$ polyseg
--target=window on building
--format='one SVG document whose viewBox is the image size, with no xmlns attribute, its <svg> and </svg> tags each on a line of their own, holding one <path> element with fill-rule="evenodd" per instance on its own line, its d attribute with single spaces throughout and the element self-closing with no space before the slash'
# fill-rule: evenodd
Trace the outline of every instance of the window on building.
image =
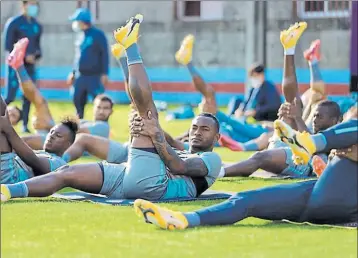
<svg viewBox="0 0 358 258">
<path fill-rule="evenodd" d="M 88 8 L 91 12 L 95 19 L 98 20 L 99 18 L 99 11 L 100 1 L 98 0 L 77 0 L 77 8 Z"/>
<path fill-rule="evenodd" d="M 221 20 L 223 17 L 223 1 L 176 1 L 177 6 L 176 11 L 176 17 L 181 20 L 186 21 L 198 21 L 202 20 L 204 21 L 217 20 Z"/>
<path fill-rule="evenodd" d="M 341 0 L 319 1 L 309 1 L 297 1 L 298 9 L 298 13 L 299 17 L 304 18 L 321 18 L 328 17 L 326 18 L 343 17 L 349 17 L 351 5 L 351 1 L 347 0 Z"/>
</svg>

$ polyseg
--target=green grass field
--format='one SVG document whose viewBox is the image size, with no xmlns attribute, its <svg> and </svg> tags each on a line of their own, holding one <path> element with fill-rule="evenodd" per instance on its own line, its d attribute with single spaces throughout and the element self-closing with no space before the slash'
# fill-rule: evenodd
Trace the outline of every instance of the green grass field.
<svg viewBox="0 0 358 258">
<path fill-rule="evenodd" d="M 218 227 L 208 227 L 193 229 L 181 232 L 169 232 L 157 229 L 151 225 L 145 224 L 135 215 L 132 207 L 121 207 L 61 201 L 50 198 L 44 199 L 22 199 L 9 202 L 1 205 L 1 257 L 7 258 L 12 257 L 119 257 L 127 258 L 134 257 L 203 257 L 208 258 L 235 257 L 335 257 L 340 258 L 357 257 L 357 231 L 353 230 L 283 224 L 277 224 L 267 221 L 250 218 L 232 226 Z M 221 179 L 212 188 L 233 191 L 241 191 L 260 187 L 293 182 L 288 180 L 240 179 Z M 110 122 L 115 139 L 122 142 L 128 139 L 127 118 L 128 107 L 124 106 L 117 106 Z M 190 211 L 216 203 L 217 201 L 178 203 L 165 205 L 170 208 L 183 211 Z M 166 122 L 162 119 L 163 128 L 174 135 L 178 135 L 188 128 L 189 121 Z M 55 118 L 59 120 L 62 115 L 75 113 L 72 104 L 52 103 L 51 108 Z M 248 157 L 251 153 L 233 153 L 224 149 L 216 149 L 225 161 L 235 161 L 242 160 Z M 91 107 L 87 106 L 86 118 L 91 119 Z M 76 162 L 90 162 L 94 159 L 85 158 Z"/>
</svg>

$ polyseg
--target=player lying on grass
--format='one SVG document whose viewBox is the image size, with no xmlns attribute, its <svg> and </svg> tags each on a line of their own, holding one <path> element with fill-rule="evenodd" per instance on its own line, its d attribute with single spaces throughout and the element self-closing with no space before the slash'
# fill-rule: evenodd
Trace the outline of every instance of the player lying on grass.
<svg viewBox="0 0 358 258">
<path fill-rule="evenodd" d="M 249 176 L 259 169 L 261 169 L 279 175 L 284 175 L 292 177 L 302 178 L 314 176 L 313 171 L 312 160 L 309 164 L 301 165 L 297 165 L 293 162 L 291 149 L 287 147 L 277 147 L 257 152 L 248 159 L 234 164 L 226 165 L 224 169 L 225 172 L 224 177 Z M 313 132 L 318 133 L 338 123 L 341 119 L 340 108 L 336 102 L 325 100 L 320 103 L 316 108 L 314 117 L 313 118 Z M 302 119 L 300 112 L 299 113 L 300 107 L 291 104 L 287 104 L 281 108 L 279 116 L 289 119 L 293 118 L 297 121 L 301 121 L 300 126 L 301 132 L 305 131 L 308 132 L 308 129 Z M 324 161 L 327 161 L 327 154 L 319 154 Z"/>
<path fill-rule="evenodd" d="M 135 108 L 144 122 L 149 126 L 145 132 L 132 138 L 127 165 L 121 164 L 112 164 L 104 161 L 98 163 L 64 166 L 59 169 L 55 173 L 51 173 L 16 184 L 8 185 L 1 185 L 1 201 L 6 201 L 11 198 L 26 197 L 41 197 L 48 196 L 65 187 L 70 187 L 95 194 L 99 193 L 114 198 L 143 198 L 151 200 L 198 196 L 214 183 L 221 169 L 221 160 L 219 156 L 211 151 L 219 138 L 219 124 L 213 115 L 204 113 L 196 117 L 192 122 L 190 133 L 190 152 L 176 152 L 168 145 L 158 122 L 157 112 L 152 97 L 151 87 L 139 51 L 137 43 L 139 27 L 143 17 L 138 14 L 135 18 L 131 18 L 125 26 L 115 31 L 114 35 L 118 43 L 124 46 L 129 67 L 129 74 L 128 93 Z"/>
<path fill-rule="evenodd" d="M 26 143 L 32 148 L 36 150 L 42 149 L 46 136 L 49 131 L 55 124 L 54 120 L 51 114 L 47 101 L 41 94 L 39 90 L 29 76 L 24 67 L 23 59 L 29 42 L 27 38 L 23 38 L 18 42 L 15 45 L 13 50 L 9 56 L 7 62 L 17 73 L 21 88 L 25 97 L 35 105 L 35 113 L 33 119 L 33 126 L 36 130 L 37 134 L 23 137 Z M 98 95 L 94 101 L 94 122 L 83 120 L 80 121 L 80 125 L 79 132 L 102 136 L 108 138 L 110 131 L 108 120 L 113 111 L 112 109 L 113 103 L 111 99 L 104 95 Z M 21 110 L 15 107 L 9 108 L 8 111 L 11 123 L 14 125 L 20 120 L 21 114 Z"/>
<path fill-rule="evenodd" d="M 54 126 L 47 135 L 45 141 L 43 151 L 33 151 L 18 135 L 12 126 L 7 116 L 1 116 L 1 121 L 0 125 L 1 129 L 0 145 L 1 155 L 1 183 L 15 183 L 56 170 L 58 168 L 66 164 L 66 163 L 61 157 L 68 147 L 74 142 L 78 126 L 76 122 L 69 119 L 62 120 L 59 124 Z M 1 106 L 6 108 L 6 103 L 1 99 Z"/>
<path fill-rule="evenodd" d="M 294 100 L 290 102 L 288 101 L 281 105 L 278 116 L 285 121 L 296 128 L 301 132 L 310 132 L 317 133 L 334 125 L 341 121 L 341 113 L 338 104 L 332 101 L 326 100 L 316 103 L 317 99 L 310 99 L 309 108 L 310 118 L 305 121 L 303 116 L 300 99 L 298 96 L 298 86 L 295 71 L 294 55 L 295 51 L 295 46 L 306 27 L 305 22 L 300 26 L 293 26 L 288 30 L 288 34 L 293 33 L 297 35 L 289 41 L 285 41 L 285 37 L 280 39 L 285 50 L 284 65 L 285 76 L 283 82 L 283 92 L 286 100 Z M 313 176 L 314 172 L 321 173 L 313 170 L 312 160 L 309 164 L 297 165 L 293 163 L 291 149 L 281 142 L 275 136 L 269 140 L 271 141 L 267 149 L 256 153 L 247 160 L 226 166 L 224 170 L 225 172 L 225 177 L 242 176 L 248 176 L 260 169 L 276 174 L 287 175 L 298 178 Z M 319 71 L 317 62 L 319 58 L 319 41 L 314 41 L 309 50 L 305 51 L 305 55 L 310 63 L 315 62 L 311 67 L 311 87 L 314 97 L 323 96 L 321 93 L 317 93 L 318 89 L 323 93 L 324 86 Z M 321 153 L 320 156 L 325 163 L 328 159 L 326 154 Z M 288 43 L 290 47 L 286 47 Z M 307 108 L 303 112 L 307 112 Z"/>
<path fill-rule="evenodd" d="M 134 204 L 136 212 L 144 218 L 145 222 L 153 224 L 164 229 L 184 229 L 194 227 L 210 225 L 230 225 L 249 217 L 271 220 L 281 220 L 285 219 L 297 222 L 309 222 L 323 224 L 332 224 L 354 222 L 358 222 L 358 199 L 357 190 L 358 176 L 357 172 L 358 168 L 357 157 L 352 160 L 349 155 L 336 156 L 329 162 L 321 177 L 316 180 L 312 180 L 296 183 L 280 185 L 242 192 L 232 196 L 229 200 L 219 204 L 192 212 L 175 212 L 161 207 L 145 200 L 136 200 Z M 337 125 L 320 133 L 312 135 L 295 131 L 282 121 L 276 120 L 275 126 L 281 138 L 290 145 L 295 156 L 295 161 L 307 163 L 314 153 L 326 153 L 333 149 L 343 149 L 351 147 L 358 143 L 358 120 L 354 119 Z"/>
<path fill-rule="evenodd" d="M 200 106 L 202 110 L 216 115 L 220 123 L 221 141 L 227 138 L 231 138 L 239 142 L 247 142 L 247 144 L 243 144 L 242 150 L 252 150 L 253 146 L 263 141 L 260 137 L 258 141 L 249 141 L 259 137 L 263 134 L 268 132 L 269 130 L 260 125 L 253 125 L 245 123 L 243 120 L 232 118 L 217 109 L 214 87 L 206 83 L 195 68 L 192 62 L 192 55 L 194 43 L 194 35 L 188 35 L 183 40 L 180 48 L 175 55 L 177 62 L 187 67 L 192 78 L 192 82 L 196 89 L 202 94 L 203 98 L 202 102 Z M 268 138 L 267 133 L 261 137 L 264 138 Z"/>
<path fill-rule="evenodd" d="M 70 162 L 78 159 L 82 157 L 84 153 L 88 153 L 93 156 L 106 161 L 110 163 L 120 164 L 128 161 L 128 152 L 129 146 L 128 142 L 122 143 L 108 139 L 103 137 L 80 133 L 81 134 L 77 134 L 75 142 L 66 150 L 62 157 L 66 162 Z M 177 140 L 171 137 L 168 133 L 164 132 L 165 138 L 168 144 L 172 147 L 178 150 L 189 150 L 189 144 L 182 141 Z M 129 118 L 129 122 L 132 134 L 137 134 L 138 130 L 142 130 L 142 127 L 131 123 L 140 121 L 137 112 L 132 112 Z"/>
<path fill-rule="evenodd" d="M 128 143 L 123 144 L 103 137 L 79 133 L 81 134 L 77 134 L 75 142 L 71 146 L 63 155 L 63 159 L 68 162 L 75 160 L 83 156 L 86 152 L 102 160 L 105 160 L 110 163 L 120 164 L 127 161 L 128 157 Z M 121 58 L 122 54 L 124 51 L 124 47 L 117 43 L 111 46 L 111 50 L 112 54 L 116 59 L 121 67 L 125 79 L 124 82 L 126 86 L 125 88 L 129 97 L 128 89 L 129 73 L 127 62 L 127 57 Z M 164 132 L 166 137 L 166 140 L 170 146 L 179 150 L 187 149 L 188 145 L 174 139 L 168 134 Z M 137 114 L 136 112 L 131 112 L 129 120 L 129 124 L 133 124 L 132 123 Z"/>
<path fill-rule="evenodd" d="M 304 56 L 310 67 L 310 87 L 301 97 L 304 109 L 302 112 L 302 119 L 307 126 L 310 132 L 313 132 L 312 127 L 312 121 L 315 114 L 315 110 L 319 102 L 325 99 L 325 85 L 322 79 L 319 67 L 320 53 L 320 40 L 316 40 L 311 43 L 310 48 L 304 51 Z M 220 140 L 221 145 L 229 148 L 234 151 L 247 151 L 262 150 L 268 147 L 269 143 L 269 139 L 272 135 L 272 132 L 267 138 L 267 133 L 262 134 L 266 137 L 260 137 L 246 143 L 241 143 L 227 137 L 222 137 Z M 288 77 L 293 79 L 295 83 L 291 83 L 289 79 L 284 81 L 285 86 L 284 96 L 286 100 L 291 98 L 288 95 L 286 98 L 285 92 L 292 96 L 296 91 L 298 95 L 298 85 L 295 76 L 289 75 L 293 70 L 288 67 L 294 64 L 294 60 L 289 55 L 286 59 L 285 65 Z M 290 102 L 286 102 L 282 105 L 295 104 Z"/>
</svg>

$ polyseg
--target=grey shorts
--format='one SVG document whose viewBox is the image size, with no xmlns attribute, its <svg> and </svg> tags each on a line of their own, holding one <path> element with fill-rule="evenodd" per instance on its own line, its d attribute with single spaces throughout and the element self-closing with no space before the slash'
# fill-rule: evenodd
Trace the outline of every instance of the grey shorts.
<svg viewBox="0 0 358 258">
<path fill-rule="evenodd" d="M 313 170 L 310 164 L 304 165 L 295 165 L 292 159 L 292 154 L 293 154 L 291 149 L 287 147 L 288 148 L 284 148 L 286 155 L 286 163 L 288 166 L 287 168 L 282 171 L 281 175 L 288 175 L 297 178 L 305 178 L 314 176 Z"/>
<path fill-rule="evenodd" d="M 126 168 L 124 164 L 114 164 L 104 161 L 98 163 L 102 170 L 103 174 L 103 184 L 101 189 L 100 194 L 105 195 L 108 197 L 117 199 L 121 199 L 125 198 L 123 190 L 123 181 L 125 172 L 125 168 Z"/>
<path fill-rule="evenodd" d="M 160 158 L 158 154 L 133 148 L 129 148 L 128 162 L 124 178 L 124 190 L 126 198 L 131 199 L 140 198 L 144 198 L 148 200 L 158 200 L 165 194 L 168 182 L 168 178 L 166 172 L 166 167 Z"/>
<path fill-rule="evenodd" d="M 1 162 L 0 166 L 1 170 L 1 184 L 11 184 L 23 181 L 32 177 L 33 177 L 33 172 L 29 171 L 27 167 L 20 159 L 16 159 L 17 155 L 14 153 L 7 153 L 5 154 L 1 154 Z"/>
<path fill-rule="evenodd" d="M 127 161 L 128 159 L 128 143 L 123 144 L 110 140 L 109 145 L 108 153 L 106 161 L 107 161 L 110 163 L 120 164 Z"/>
</svg>

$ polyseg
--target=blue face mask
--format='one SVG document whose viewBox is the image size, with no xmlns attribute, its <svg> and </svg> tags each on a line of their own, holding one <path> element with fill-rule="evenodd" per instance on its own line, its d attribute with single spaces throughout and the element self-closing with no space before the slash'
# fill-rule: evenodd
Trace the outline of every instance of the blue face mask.
<svg viewBox="0 0 358 258">
<path fill-rule="evenodd" d="M 29 15 L 31 17 L 37 17 L 38 13 L 38 9 L 39 9 L 37 5 L 28 5 L 27 8 L 27 15 Z"/>
</svg>

